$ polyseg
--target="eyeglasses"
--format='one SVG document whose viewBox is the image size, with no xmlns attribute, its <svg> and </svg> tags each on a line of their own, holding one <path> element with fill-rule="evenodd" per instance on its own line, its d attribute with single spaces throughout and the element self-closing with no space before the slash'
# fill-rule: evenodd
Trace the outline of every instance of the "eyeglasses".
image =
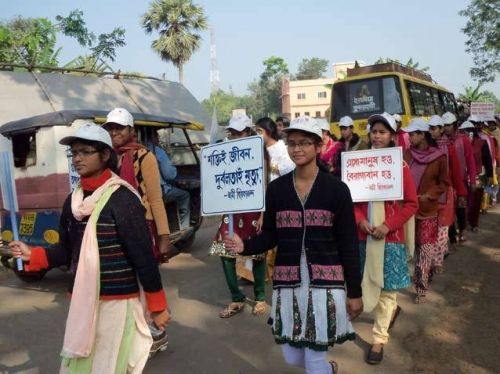
<svg viewBox="0 0 500 374">
<path fill-rule="evenodd" d="M 297 147 L 302 150 L 314 144 L 313 142 L 309 141 L 302 141 L 297 143 L 291 142 L 287 142 L 287 144 L 286 144 L 288 148 L 293 150 L 294 149 Z"/>
<path fill-rule="evenodd" d="M 83 158 L 89 157 L 89 156 L 99 152 L 96 150 L 68 150 L 67 153 L 67 157 L 70 158 L 74 158 L 79 156 Z"/>
</svg>

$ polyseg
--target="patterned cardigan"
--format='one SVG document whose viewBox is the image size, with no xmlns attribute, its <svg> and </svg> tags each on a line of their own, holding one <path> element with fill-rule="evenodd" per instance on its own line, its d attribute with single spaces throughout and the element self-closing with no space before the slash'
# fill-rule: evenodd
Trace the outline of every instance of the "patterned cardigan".
<svg viewBox="0 0 500 374">
<path fill-rule="evenodd" d="M 306 257 L 311 287 L 328 288 L 347 288 L 348 297 L 353 298 L 361 297 L 361 279 L 358 242 L 352 201 L 348 187 L 341 181 L 327 173 L 319 171 L 304 206 L 300 200 L 294 187 L 293 172 L 287 174 L 270 183 L 266 193 L 266 210 L 264 216 L 263 231 L 261 235 L 244 241 L 245 248 L 242 255 L 254 255 L 278 246 L 273 276 L 273 288 L 301 286 L 300 261 L 303 248 Z"/>
</svg>

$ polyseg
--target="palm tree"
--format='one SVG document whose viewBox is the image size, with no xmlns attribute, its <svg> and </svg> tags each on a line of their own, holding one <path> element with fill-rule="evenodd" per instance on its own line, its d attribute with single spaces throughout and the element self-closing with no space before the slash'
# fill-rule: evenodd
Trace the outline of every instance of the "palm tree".
<svg viewBox="0 0 500 374">
<path fill-rule="evenodd" d="M 183 68 L 184 64 L 190 59 L 192 55 L 200 46 L 201 37 L 198 33 L 208 28 L 207 18 L 201 6 L 193 4 L 191 0 L 154 0 L 150 5 L 148 10 L 142 17 L 142 25 L 147 34 L 151 34 L 153 30 L 158 31 L 160 37 L 152 42 L 152 47 L 160 56 L 164 61 L 171 62 L 178 68 L 179 76 L 179 81 L 182 83 L 184 79 Z"/>
</svg>

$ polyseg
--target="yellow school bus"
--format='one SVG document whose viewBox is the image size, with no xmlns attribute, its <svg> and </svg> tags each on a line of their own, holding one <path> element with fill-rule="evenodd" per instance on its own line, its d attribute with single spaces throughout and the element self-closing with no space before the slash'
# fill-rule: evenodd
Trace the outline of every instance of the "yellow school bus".
<svg viewBox="0 0 500 374">
<path fill-rule="evenodd" d="M 448 111 L 457 114 L 457 105 L 453 93 L 443 87 L 436 84 L 428 74 L 396 63 L 386 63 L 355 68 L 347 70 L 346 78 L 335 82 L 332 87 L 331 116 L 330 120 L 332 133 L 339 137 L 338 121 L 342 117 L 348 115 L 354 120 L 354 132 L 362 136 L 366 136 L 367 119 L 370 115 L 385 112 L 392 114 L 398 114 L 402 117 L 403 126 L 407 125 L 413 117 L 429 117 L 435 114 L 440 115 Z"/>
</svg>

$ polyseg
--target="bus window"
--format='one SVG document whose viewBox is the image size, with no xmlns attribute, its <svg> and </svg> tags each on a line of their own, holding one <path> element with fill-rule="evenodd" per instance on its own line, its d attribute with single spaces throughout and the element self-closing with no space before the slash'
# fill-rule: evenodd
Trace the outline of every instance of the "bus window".
<svg viewBox="0 0 500 374">
<path fill-rule="evenodd" d="M 407 89 L 408 89 L 411 107 L 411 111 L 413 115 L 418 116 L 429 116 L 437 114 L 435 108 L 431 90 L 430 88 L 421 84 L 410 81 L 406 81 Z"/>
<path fill-rule="evenodd" d="M 434 106 L 436 114 L 441 115 L 445 112 L 444 107 L 444 105 L 441 97 L 438 91 L 439 90 L 432 88 L 434 89 L 431 89 Z"/>
<path fill-rule="evenodd" d="M 446 92 L 440 92 L 444 106 L 444 112 L 448 111 L 453 113 L 457 113 L 457 109 L 455 100 L 453 94 Z"/>
<path fill-rule="evenodd" d="M 332 120 L 337 121 L 343 116 L 348 115 L 355 119 L 365 118 L 374 113 L 388 112 L 393 114 L 403 112 L 400 86 L 398 78 L 390 76 L 390 77 L 377 78 L 335 83 L 333 87 L 332 100 Z"/>
</svg>

